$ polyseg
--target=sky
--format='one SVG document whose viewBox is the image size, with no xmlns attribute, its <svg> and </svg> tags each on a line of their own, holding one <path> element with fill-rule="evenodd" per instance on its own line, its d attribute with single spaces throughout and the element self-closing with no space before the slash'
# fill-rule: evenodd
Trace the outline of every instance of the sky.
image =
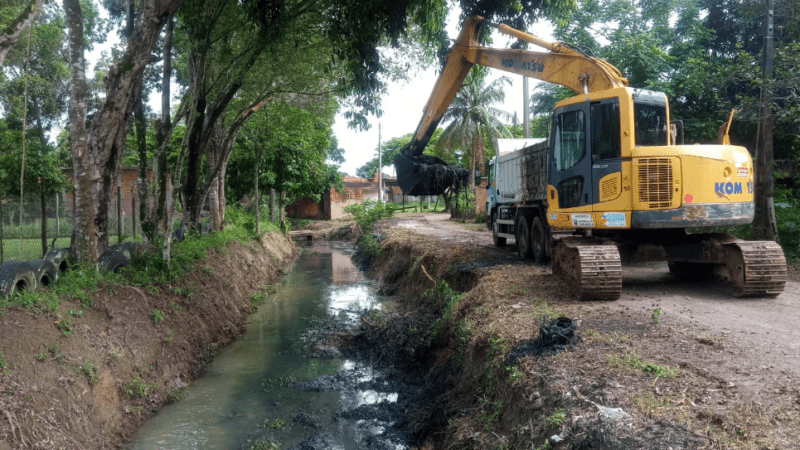
<svg viewBox="0 0 800 450">
<path fill-rule="evenodd" d="M 347 127 L 346 120 L 341 113 L 337 115 L 333 130 L 340 148 L 344 149 L 345 162 L 340 166 L 340 171 L 355 176 L 358 168 L 377 156 L 377 148 L 379 140 L 378 124 L 380 124 L 381 133 L 380 142 L 386 142 L 394 138 L 415 132 L 421 118 L 423 108 L 429 97 L 438 76 L 438 68 L 431 68 L 421 72 L 406 83 L 389 83 L 388 94 L 382 100 L 383 115 L 379 118 L 370 115 L 371 129 L 365 132 L 360 132 Z M 513 82 L 505 87 L 505 102 L 495 106 L 512 114 L 516 113 L 521 123 L 523 115 L 523 82 L 521 76 L 494 69 L 490 69 L 488 82 L 502 76 L 508 76 Z M 527 32 L 545 39 L 552 39 L 552 25 L 546 22 L 541 22 Z M 459 12 L 454 8 L 448 18 L 448 34 L 452 37 L 457 36 L 460 26 L 457 20 Z M 493 36 L 496 47 L 504 47 L 510 44 L 509 40 L 495 31 Z M 530 78 L 529 87 L 532 91 L 541 81 Z M 385 167 L 383 173 L 394 176 L 393 167 Z M 440 127 L 447 126 L 443 122 Z"/>
</svg>

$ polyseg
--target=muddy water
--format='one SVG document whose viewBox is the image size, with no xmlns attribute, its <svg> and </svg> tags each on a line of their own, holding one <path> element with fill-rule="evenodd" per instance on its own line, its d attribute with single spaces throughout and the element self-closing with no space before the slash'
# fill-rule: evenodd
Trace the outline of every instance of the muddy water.
<svg viewBox="0 0 800 450">
<path fill-rule="evenodd" d="M 360 383 L 375 378 L 375 372 L 358 362 L 344 359 L 311 359 L 304 356 L 301 336 L 305 330 L 332 316 L 353 321 L 366 309 L 382 307 L 375 298 L 373 286 L 351 262 L 347 249 L 317 248 L 304 252 L 278 288 L 249 320 L 247 332 L 242 338 L 220 351 L 203 376 L 187 387 L 181 400 L 164 408 L 144 425 L 126 449 L 195 449 L 290 448 L 302 444 L 303 448 L 362 449 L 364 440 L 383 430 L 380 425 L 366 421 L 341 419 L 341 413 L 360 406 L 395 401 L 398 394 L 365 389 L 306 391 L 295 388 L 297 384 L 328 374 L 343 373 L 355 374 Z"/>
</svg>

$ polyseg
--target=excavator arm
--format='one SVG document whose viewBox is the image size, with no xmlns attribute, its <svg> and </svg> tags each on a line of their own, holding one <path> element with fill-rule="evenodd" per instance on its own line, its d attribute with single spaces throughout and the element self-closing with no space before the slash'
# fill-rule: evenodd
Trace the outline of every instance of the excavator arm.
<svg viewBox="0 0 800 450">
<path fill-rule="evenodd" d="M 616 68 L 604 60 L 589 56 L 562 43 L 551 43 L 503 24 L 495 26 L 502 33 L 551 51 L 543 52 L 483 47 L 478 45 L 478 35 L 481 25 L 486 23 L 481 16 L 471 16 L 466 19 L 459 35 L 450 50 L 444 67 L 423 110 L 423 115 L 411 142 L 404 147 L 395 159 L 398 181 L 403 192 L 410 195 L 439 195 L 449 186 L 466 183 L 470 175 L 462 169 L 448 166 L 441 159 L 423 154 L 424 149 L 447 109 L 456 95 L 472 66 L 476 64 L 562 85 L 579 94 L 626 86 L 627 81 Z"/>
</svg>

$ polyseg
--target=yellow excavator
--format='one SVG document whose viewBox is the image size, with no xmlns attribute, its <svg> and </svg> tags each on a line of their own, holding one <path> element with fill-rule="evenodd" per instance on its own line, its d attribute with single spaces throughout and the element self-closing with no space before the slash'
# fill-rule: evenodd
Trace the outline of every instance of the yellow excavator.
<svg viewBox="0 0 800 450">
<path fill-rule="evenodd" d="M 663 93 L 629 87 L 619 70 L 605 60 L 588 55 L 564 43 L 551 43 L 502 24 L 491 25 L 478 15 L 467 18 L 426 105 L 414 137 L 395 159 L 398 181 L 404 193 L 411 195 L 436 195 L 454 183 L 464 184 L 465 171 L 448 166 L 440 159 L 421 153 L 473 65 L 477 64 L 566 86 L 576 94 L 556 104 L 547 142 L 521 150 L 511 158 L 498 158 L 491 175 L 492 193 L 487 212 L 495 245 L 504 246 L 507 238 L 515 238 L 520 254 L 541 261 L 550 258 L 553 272 L 579 299 L 617 299 L 621 292 L 623 262 L 667 260 L 670 271 L 679 276 L 708 277 L 722 281 L 726 290 L 736 296 L 778 296 L 786 284 L 786 261 L 780 245 L 770 241 L 745 241 L 720 233 L 686 233 L 687 228 L 705 229 L 751 223 L 754 215 L 752 158 L 744 147 L 725 145 L 683 145 L 682 122 L 671 122 L 667 98 Z M 550 51 L 544 52 L 478 46 L 478 34 L 482 25 L 494 26 L 502 33 Z M 498 172 L 498 164 L 506 164 L 506 170 Z"/>
</svg>

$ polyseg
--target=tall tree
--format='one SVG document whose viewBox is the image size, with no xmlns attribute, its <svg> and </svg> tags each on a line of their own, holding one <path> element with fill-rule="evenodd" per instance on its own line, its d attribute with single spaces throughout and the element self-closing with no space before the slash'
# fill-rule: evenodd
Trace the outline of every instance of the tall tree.
<svg viewBox="0 0 800 450">
<path fill-rule="evenodd" d="M 101 252 L 108 246 L 108 209 L 124 152 L 127 126 L 133 107 L 133 101 L 140 90 L 145 69 L 151 61 L 151 53 L 162 29 L 167 20 L 181 4 L 182 0 L 141 0 L 138 12 L 140 18 L 121 58 L 110 67 L 105 79 L 105 99 L 88 129 L 85 128 L 86 92 L 85 64 L 83 53 L 83 16 L 79 2 L 75 0 L 64 0 L 70 32 L 72 80 L 73 84 L 71 101 L 74 109 L 70 114 L 72 150 L 75 176 L 76 206 L 74 213 L 80 236 L 73 236 L 73 245 L 82 261 L 93 263 Z"/>
<path fill-rule="evenodd" d="M 511 132 L 500 119 L 511 121 L 512 115 L 491 105 L 503 101 L 505 96 L 502 85 L 511 83 L 510 77 L 501 77 L 485 85 L 485 77 L 486 69 L 476 66 L 468 74 L 464 84 L 443 116 L 444 121 L 452 121 L 444 130 L 437 144 L 438 148 L 447 149 L 451 151 L 462 150 L 465 156 L 464 166 L 471 167 L 471 188 L 474 189 L 476 167 L 482 170 L 486 160 L 484 136 L 490 141 L 492 148 L 496 151 L 498 147 L 497 139 L 502 136 L 511 137 Z"/>
<path fill-rule="evenodd" d="M 17 41 L 21 32 L 33 19 L 41 8 L 44 0 L 30 0 L 26 1 L 12 0 L 0 7 L 0 17 L 3 28 L 0 31 L 0 67 L 2 67 L 5 57 L 9 50 Z"/>
<path fill-rule="evenodd" d="M 71 94 L 69 110 L 70 132 L 70 143 L 73 165 L 73 230 L 71 240 L 71 251 L 77 261 L 94 262 L 97 257 L 97 238 L 95 230 L 95 201 L 92 190 L 93 186 L 89 170 L 91 161 L 88 146 L 88 137 L 86 129 L 87 94 L 87 84 L 85 70 L 83 13 L 79 0 L 64 0 L 64 7 L 68 29 L 70 53 Z"/>
</svg>

